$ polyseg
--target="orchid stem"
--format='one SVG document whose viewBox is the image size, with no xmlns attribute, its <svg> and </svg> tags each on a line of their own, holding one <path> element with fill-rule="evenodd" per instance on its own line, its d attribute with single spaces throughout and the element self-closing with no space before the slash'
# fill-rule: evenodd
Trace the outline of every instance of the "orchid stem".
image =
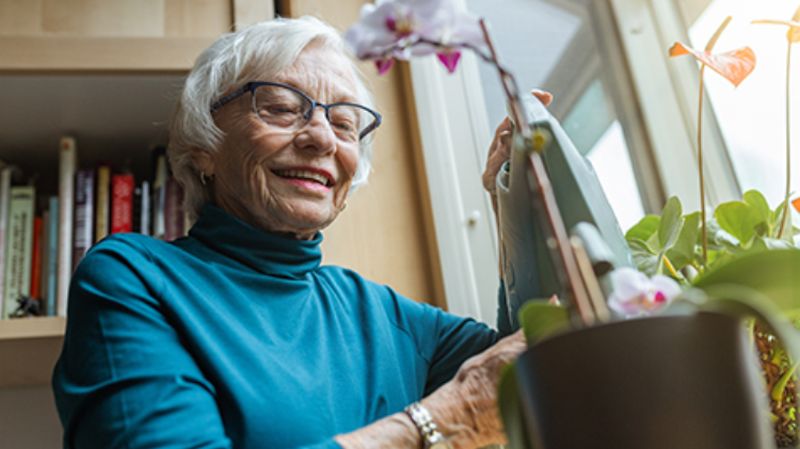
<svg viewBox="0 0 800 449">
<path fill-rule="evenodd" d="M 700 69 L 699 92 L 697 139 L 699 181 L 701 212 L 701 219 L 702 249 L 703 267 L 705 268 L 707 264 L 707 254 L 708 250 L 705 197 L 703 159 L 702 136 L 702 124 L 704 96 L 704 72 L 706 65 L 702 64 Z"/>
<path fill-rule="evenodd" d="M 785 198 L 783 206 L 780 227 L 777 236 L 780 240 L 783 236 L 790 212 L 789 206 L 791 182 L 791 122 L 790 117 L 791 109 L 790 105 L 791 67 L 792 41 L 790 40 L 787 47 L 786 70 L 786 160 L 786 173 Z"/>
</svg>

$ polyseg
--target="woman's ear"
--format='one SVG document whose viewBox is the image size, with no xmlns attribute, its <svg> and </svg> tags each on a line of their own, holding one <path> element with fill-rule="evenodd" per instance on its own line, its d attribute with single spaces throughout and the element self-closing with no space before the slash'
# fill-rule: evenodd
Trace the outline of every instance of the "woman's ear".
<svg viewBox="0 0 800 449">
<path fill-rule="evenodd" d="M 213 177 L 215 173 L 215 166 L 213 156 L 209 151 L 198 149 L 193 149 L 191 158 L 194 166 L 197 172 L 209 177 Z"/>
</svg>

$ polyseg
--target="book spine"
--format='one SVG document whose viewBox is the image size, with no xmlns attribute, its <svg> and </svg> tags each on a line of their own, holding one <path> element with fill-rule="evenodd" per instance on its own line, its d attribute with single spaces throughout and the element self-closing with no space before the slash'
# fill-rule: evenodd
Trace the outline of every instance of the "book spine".
<svg viewBox="0 0 800 449">
<path fill-rule="evenodd" d="M 142 182 L 140 189 L 139 226 L 140 227 L 139 232 L 145 235 L 151 235 L 151 200 L 150 183 L 146 180 Z"/>
<path fill-rule="evenodd" d="M 34 216 L 32 234 L 31 269 L 29 292 L 29 296 L 32 298 L 41 299 L 41 283 L 42 241 L 43 219 L 41 216 Z"/>
<path fill-rule="evenodd" d="M 165 185 L 165 205 L 164 209 L 165 229 L 164 239 L 168 241 L 174 240 L 184 235 L 184 227 L 185 219 L 182 206 L 182 200 L 183 194 L 181 186 L 174 177 L 169 177 Z"/>
<path fill-rule="evenodd" d="M 168 177 L 168 171 L 165 152 L 161 148 L 155 151 L 155 164 L 154 179 L 152 187 L 152 236 L 159 239 L 164 239 L 166 231 L 165 227 L 166 185 Z"/>
<path fill-rule="evenodd" d="M 41 228 L 39 231 L 39 257 L 38 266 L 40 271 L 36 283 L 38 290 L 38 295 L 37 297 L 40 301 L 40 315 L 47 315 L 47 308 L 46 304 L 48 283 L 47 285 L 47 271 L 49 264 L 49 224 L 50 220 L 49 203 L 49 198 L 44 198 L 47 202 L 44 207 L 41 217 Z M 36 269 L 36 262 L 33 269 Z M 34 228 L 36 227 L 36 223 L 34 223 Z"/>
<path fill-rule="evenodd" d="M 95 214 L 94 237 L 94 242 L 99 242 L 109 234 L 109 220 L 110 192 L 111 168 L 107 165 L 101 165 L 97 167 L 95 195 Z"/>
<path fill-rule="evenodd" d="M 91 246 L 93 242 L 93 223 L 94 215 L 93 211 L 94 189 L 94 171 L 90 169 L 81 169 L 76 174 L 75 186 L 74 213 L 74 229 L 72 271 L 76 268 L 82 258 Z"/>
<path fill-rule="evenodd" d="M 5 317 L 4 308 L 5 302 L 4 300 L 6 247 L 6 235 L 8 219 L 8 214 L 10 198 L 11 178 L 13 167 L 7 166 L 0 171 L 0 317 Z"/>
<path fill-rule="evenodd" d="M 58 226 L 58 236 L 56 240 L 58 244 L 56 287 L 56 295 L 57 315 L 66 317 L 69 283 L 72 272 L 73 258 L 72 250 L 73 236 L 74 179 L 77 163 L 77 154 L 75 138 L 69 137 L 62 137 L 59 146 L 59 180 L 58 203 L 58 214 L 56 222 Z"/>
<path fill-rule="evenodd" d="M 9 217 L 7 241 L 5 283 L 5 317 L 9 317 L 17 307 L 17 299 L 22 296 L 30 296 L 33 222 L 35 191 L 33 186 L 19 186 L 11 188 L 9 208 Z"/>
<path fill-rule="evenodd" d="M 58 260 L 60 244 L 59 240 L 59 222 L 60 200 L 58 196 L 51 196 L 49 203 L 50 220 L 47 232 L 48 232 L 48 251 L 46 277 L 47 284 L 46 293 L 46 314 L 53 317 L 57 313 L 58 275 L 60 269 Z"/>
<path fill-rule="evenodd" d="M 112 195 L 111 220 L 111 233 L 129 232 L 133 231 L 134 188 L 135 187 L 133 174 L 114 174 L 111 179 Z"/>
</svg>

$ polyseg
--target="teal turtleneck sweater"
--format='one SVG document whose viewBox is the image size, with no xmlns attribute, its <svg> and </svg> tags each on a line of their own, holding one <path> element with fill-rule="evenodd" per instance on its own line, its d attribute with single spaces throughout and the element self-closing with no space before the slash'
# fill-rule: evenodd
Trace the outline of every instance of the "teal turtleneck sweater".
<svg viewBox="0 0 800 449">
<path fill-rule="evenodd" d="M 71 282 L 67 328 L 63 350 L 54 371 L 53 388 L 64 431 L 65 449 L 213 448 L 261 449 L 266 448 L 339 448 L 332 436 L 352 431 L 393 413 L 431 392 L 454 375 L 461 362 L 496 342 L 497 334 L 487 326 L 408 299 L 388 287 L 372 283 L 347 269 L 321 265 L 320 234 L 312 241 L 294 240 L 257 229 L 208 204 L 187 237 L 169 243 L 134 234 L 113 235 L 94 247 L 79 266 Z"/>
</svg>

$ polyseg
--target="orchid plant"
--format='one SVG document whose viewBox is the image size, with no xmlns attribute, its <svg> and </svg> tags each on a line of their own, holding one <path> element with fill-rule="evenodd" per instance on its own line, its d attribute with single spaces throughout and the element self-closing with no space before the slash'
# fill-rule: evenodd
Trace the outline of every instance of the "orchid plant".
<svg viewBox="0 0 800 449">
<path fill-rule="evenodd" d="M 407 60 L 414 56 L 422 56 L 435 54 L 450 74 L 454 72 L 460 59 L 462 49 L 470 49 L 485 60 L 493 62 L 491 56 L 485 52 L 485 43 L 478 18 L 455 7 L 452 0 L 379 0 L 374 4 L 366 4 L 362 7 L 360 20 L 345 33 L 345 40 L 350 43 L 359 59 L 374 61 L 379 74 L 385 74 L 390 70 L 396 60 Z"/>
</svg>

